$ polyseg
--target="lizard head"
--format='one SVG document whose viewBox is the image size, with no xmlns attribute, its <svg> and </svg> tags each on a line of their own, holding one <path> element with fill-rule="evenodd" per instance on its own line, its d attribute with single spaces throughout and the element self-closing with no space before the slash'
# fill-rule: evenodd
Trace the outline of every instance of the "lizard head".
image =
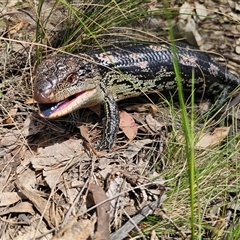
<svg viewBox="0 0 240 240">
<path fill-rule="evenodd" d="M 36 76 L 34 84 L 34 99 L 38 102 L 41 116 L 47 118 L 56 118 L 67 114 L 81 108 L 91 107 L 102 102 L 102 97 L 100 89 L 100 82 L 101 76 L 93 59 L 86 55 L 71 56 L 62 54 L 51 57 L 43 61 L 38 67 L 36 72 Z"/>
</svg>

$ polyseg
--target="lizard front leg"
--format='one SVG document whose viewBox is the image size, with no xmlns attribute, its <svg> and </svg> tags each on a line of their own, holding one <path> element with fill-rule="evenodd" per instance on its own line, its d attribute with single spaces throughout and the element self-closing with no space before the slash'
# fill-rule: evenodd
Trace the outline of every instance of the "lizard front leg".
<svg viewBox="0 0 240 240">
<path fill-rule="evenodd" d="M 115 137 L 119 128 L 119 112 L 117 104 L 113 97 L 109 96 L 105 96 L 104 102 L 104 106 L 106 117 L 106 121 L 103 136 L 102 142 L 100 144 L 99 149 L 111 149 L 115 139 Z"/>
</svg>

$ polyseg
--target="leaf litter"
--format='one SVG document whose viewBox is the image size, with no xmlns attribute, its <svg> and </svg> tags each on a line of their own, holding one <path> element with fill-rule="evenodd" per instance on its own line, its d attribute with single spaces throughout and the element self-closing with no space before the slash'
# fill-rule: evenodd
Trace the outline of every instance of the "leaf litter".
<svg viewBox="0 0 240 240">
<path fill-rule="evenodd" d="M 44 147 L 38 147 L 36 154 L 24 154 L 24 161 L 17 166 L 15 171 L 18 175 L 13 178 L 17 192 L 3 192 L 2 197 L 2 207 L 9 206 L 9 210 L 3 210 L 1 216 L 6 216 L 11 213 L 23 213 L 31 224 L 31 216 L 38 217 L 38 227 L 42 226 L 39 221 L 43 220 L 47 228 L 54 229 L 58 228 L 62 229 L 52 238 L 66 239 L 70 236 L 74 235 L 73 231 L 80 223 L 87 226 L 89 229 L 86 234 L 78 230 L 78 237 L 102 236 L 106 239 L 112 239 L 119 230 L 125 237 L 126 231 L 120 231 L 121 228 L 132 230 L 135 225 L 131 226 L 129 217 L 138 219 L 136 225 L 143 217 L 138 218 L 139 211 L 144 211 L 153 203 L 159 203 L 154 205 L 156 208 L 160 206 L 166 198 L 165 191 L 165 181 L 149 163 L 145 158 L 146 150 L 151 149 L 156 139 L 150 138 L 145 135 L 145 139 L 133 140 L 124 148 L 119 150 L 118 152 L 100 153 L 96 155 L 91 149 L 84 147 L 84 140 L 78 139 L 69 139 L 54 143 Z M 162 142 L 157 151 L 163 152 L 166 141 L 166 127 L 162 120 L 158 121 L 151 114 L 147 114 L 141 121 L 145 123 L 146 128 L 145 133 L 150 129 L 150 136 L 161 136 L 161 140 L 158 139 L 158 144 Z M 20 144 L 17 138 L 7 134 L 2 142 L 2 146 L 8 147 L 11 142 Z M 31 121 L 27 120 L 24 125 L 25 136 L 37 135 L 37 130 L 42 131 L 41 125 L 33 131 L 26 132 L 26 126 L 31 126 Z M 80 129 L 85 135 L 85 141 L 90 141 L 91 135 L 87 131 L 85 126 Z M 87 220 L 86 218 L 90 211 L 94 212 L 92 218 Z M 35 234 L 38 236 L 42 228 L 36 230 Z M 150 170 L 152 174 L 144 176 Z M 110 231 L 110 229 L 115 229 L 116 233 Z M 223 136 L 220 131 L 217 136 Z M 15 219 L 14 223 L 21 220 Z M 217 140 L 221 142 L 224 137 L 220 139 Z M 23 225 L 27 228 L 28 224 Z"/>
<path fill-rule="evenodd" d="M 1 192 L 0 203 L 2 220 L 0 224 L 0 229 L 8 229 L 0 235 L 5 239 L 9 239 L 10 235 L 17 239 L 32 239 L 36 238 L 47 239 L 118 239 L 119 236 L 124 237 L 142 220 L 161 206 L 166 197 L 165 181 L 154 164 L 156 161 L 161 163 L 167 142 L 166 131 L 166 121 L 159 118 L 159 109 L 152 104 L 143 104 L 132 107 L 129 111 L 138 111 L 120 118 L 125 121 L 119 135 L 120 143 L 127 141 L 124 134 L 130 141 L 127 145 L 112 152 L 106 153 L 94 151 L 85 145 L 86 141 L 94 147 L 95 139 L 99 139 L 99 129 L 91 124 L 91 132 L 88 126 L 83 125 L 80 129 L 85 141 L 78 138 L 63 135 L 64 131 L 53 123 L 42 120 L 34 114 L 17 123 L 20 127 L 13 129 L 3 128 L 0 141 L 0 150 L 2 159 L 0 181 Z M 184 12 L 179 19 L 178 26 L 187 40 L 201 45 L 203 40 L 197 28 L 196 22 L 206 19 L 208 12 L 203 4 L 194 4 L 185 3 L 179 10 Z M 210 134 L 204 134 L 199 143 L 199 148 L 207 148 L 222 142 L 227 137 L 228 129 L 221 128 Z M 26 21 L 27 16 L 20 12 L 17 17 L 12 19 L 14 27 L 9 31 L 9 35 L 16 35 L 21 30 L 35 28 L 35 21 Z M 18 117 L 19 109 L 24 109 L 23 104 L 11 105 L 5 118 L 1 117 L 3 125 L 14 125 Z M 60 25 L 56 15 L 63 15 L 58 9 L 46 28 L 50 30 Z M 13 43 L 12 50 L 21 52 L 23 44 Z M 18 69 L 17 62 L 15 58 L 9 69 Z M 233 200 L 228 208 L 232 210 L 237 208 Z M 28 8 L 30 14 L 35 12 L 34 8 Z M 236 60 L 236 56 L 232 53 L 229 58 Z M 211 43 L 203 46 L 210 49 Z M 148 110 L 153 114 L 145 115 Z M 234 30 L 229 35 L 235 35 Z M 236 2 L 234 8 L 239 7 Z M 8 5 L 10 11 L 13 6 Z"/>
<path fill-rule="evenodd" d="M 79 139 L 70 139 L 36 148 L 36 153 L 30 153 L 28 149 L 23 156 L 24 160 L 16 168 L 12 177 L 11 181 L 14 181 L 16 192 L 3 192 L 2 197 L 2 207 L 9 206 L 9 210 L 3 210 L 1 215 L 5 216 L 11 213 L 22 213 L 27 214 L 27 222 L 32 219 L 31 215 L 38 218 L 35 233 L 37 237 L 41 233 L 41 223 L 45 223 L 47 228 L 58 228 L 63 229 L 70 221 L 74 221 L 70 228 L 74 229 L 81 222 L 91 228 L 86 236 L 90 237 L 93 233 L 97 236 L 104 236 L 104 239 L 110 239 L 110 229 L 118 229 L 122 227 L 122 223 L 128 219 L 128 216 L 134 216 L 140 210 L 149 204 L 153 201 L 160 200 L 158 207 L 161 205 L 164 198 L 164 181 L 158 183 L 149 178 L 141 176 L 139 169 L 145 169 L 139 165 L 143 162 L 138 160 L 139 167 L 137 167 L 134 159 L 144 147 L 151 145 L 154 140 L 147 139 L 143 140 L 134 140 L 124 149 L 120 150 L 120 154 L 115 152 L 111 152 L 95 156 L 91 150 L 83 146 L 83 140 Z M 23 132 L 25 137 L 30 139 L 43 131 L 41 125 L 37 124 L 32 124 L 33 119 L 27 119 L 24 124 Z M 2 142 L 2 147 L 9 147 L 7 146 L 22 144 L 18 137 L 6 134 Z M 68 229 L 64 232 L 59 231 L 59 239 L 66 237 L 73 234 L 71 229 Z M 91 219 L 86 222 L 86 218 L 90 208 L 95 213 Z M 27 125 L 31 130 L 26 132 Z M 12 219 L 13 222 L 18 222 L 18 219 Z M 85 140 L 89 140 L 89 136 L 85 136 Z M 78 231 L 79 237 L 83 234 Z M 92 227 L 97 226 L 95 231 Z M 28 227 L 25 223 L 24 228 Z M 29 226 L 29 230 L 33 227 Z M 85 129 L 83 130 L 87 134 Z"/>
</svg>

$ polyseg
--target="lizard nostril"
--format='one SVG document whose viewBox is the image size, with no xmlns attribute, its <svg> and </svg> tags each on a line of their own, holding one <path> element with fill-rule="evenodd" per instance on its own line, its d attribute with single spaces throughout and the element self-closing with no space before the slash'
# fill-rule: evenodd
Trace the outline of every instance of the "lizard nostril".
<svg viewBox="0 0 240 240">
<path fill-rule="evenodd" d="M 54 102 L 55 95 L 53 91 L 52 90 L 48 90 L 43 92 L 35 91 L 34 92 L 34 100 L 38 102 L 39 103 L 47 103 Z"/>
</svg>

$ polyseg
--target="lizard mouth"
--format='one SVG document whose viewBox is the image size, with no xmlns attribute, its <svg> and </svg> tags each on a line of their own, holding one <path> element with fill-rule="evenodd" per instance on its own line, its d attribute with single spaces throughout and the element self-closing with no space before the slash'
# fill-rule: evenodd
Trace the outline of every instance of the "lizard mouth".
<svg viewBox="0 0 240 240">
<path fill-rule="evenodd" d="M 87 107 L 88 106 L 84 106 L 86 101 L 90 101 L 89 100 L 94 93 L 94 89 L 90 89 L 92 90 L 85 91 L 72 95 L 65 99 L 59 102 L 55 103 L 51 103 L 43 104 L 39 103 L 39 113 L 41 117 L 51 119 L 60 117 L 70 113 L 81 108 Z"/>
</svg>

